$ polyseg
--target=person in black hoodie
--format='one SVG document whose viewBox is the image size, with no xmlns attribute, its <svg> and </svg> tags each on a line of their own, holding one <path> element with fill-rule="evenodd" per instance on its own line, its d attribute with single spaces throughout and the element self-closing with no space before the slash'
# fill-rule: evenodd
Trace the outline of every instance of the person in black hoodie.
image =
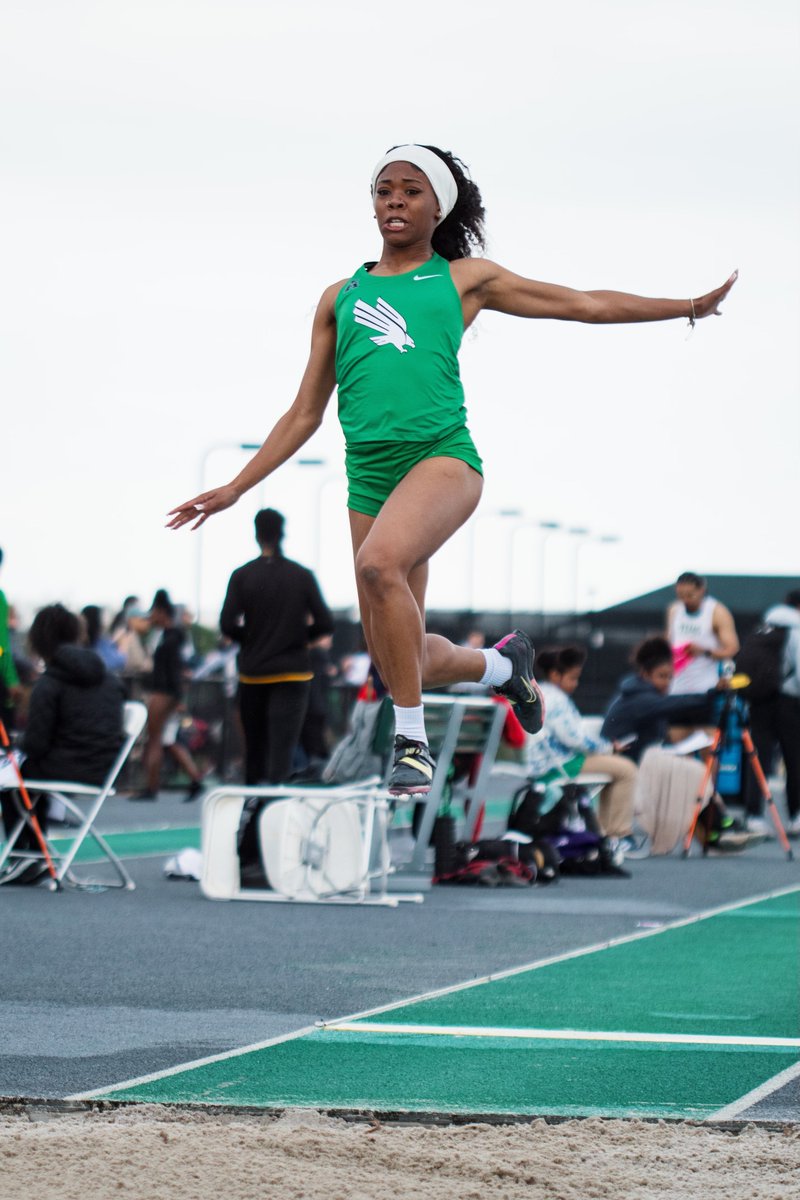
<svg viewBox="0 0 800 1200">
<path fill-rule="evenodd" d="M 125 696 L 121 682 L 109 672 L 97 654 L 79 643 L 85 633 L 79 618 L 59 603 L 44 608 L 36 615 L 29 633 L 30 646 L 35 655 L 44 661 L 45 669 L 31 693 L 27 723 L 21 744 L 25 759 L 22 765 L 23 776 L 29 779 L 77 782 L 96 786 L 102 784 L 124 740 L 123 711 Z M 13 792 L 2 792 L 3 824 L 8 835 L 18 823 L 19 815 Z M 43 793 L 36 802 L 36 813 L 42 828 L 46 827 L 50 797 Z M 38 849 L 34 833 L 28 827 L 21 832 L 18 849 Z"/>
<path fill-rule="evenodd" d="M 289 778 L 309 699 L 313 673 L 309 646 L 334 631 L 333 617 L 310 570 L 282 555 L 284 517 L 274 509 L 262 509 L 255 516 L 255 533 L 261 556 L 236 569 L 231 576 L 220 617 L 221 632 L 239 644 L 239 706 L 245 743 L 245 782 L 249 785 L 284 783 Z"/>
<path fill-rule="evenodd" d="M 669 726 L 698 711 L 698 694 L 669 694 L 669 688 L 674 674 L 672 650 L 666 638 L 656 636 L 645 640 L 635 650 L 633 660 L 637 672 L 624 677 L 610 703 L 601 731 L 603 737 L 618 742 L 633 737 L 633 741 L 622 751 L 638 763 L 648 748 L 668 741 Z M 712 725 L 712 712 L 711 699 L 718 693 L 713 689 L 709 694 L 708 722 Z"/>
</svg>

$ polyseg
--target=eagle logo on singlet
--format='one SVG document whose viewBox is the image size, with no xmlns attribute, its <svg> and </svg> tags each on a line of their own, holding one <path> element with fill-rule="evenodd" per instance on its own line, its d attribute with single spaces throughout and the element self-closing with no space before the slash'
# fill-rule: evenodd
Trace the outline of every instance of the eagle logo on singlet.
<svg viewBox="0 0 800 1200">
<path fill-rule="evenodd" d="M 379 297 L 374 308 L 361 300 L 356 301 L 353 311 L 355 322 L 377 331 L 379 335 L 369 339 L 378 346 L 394 345 L 400 353 L 405 353 L 407 347 L 416 348 L 413 339 L 408 335 L 406 319 L 389 304 Z"/>
</svg>

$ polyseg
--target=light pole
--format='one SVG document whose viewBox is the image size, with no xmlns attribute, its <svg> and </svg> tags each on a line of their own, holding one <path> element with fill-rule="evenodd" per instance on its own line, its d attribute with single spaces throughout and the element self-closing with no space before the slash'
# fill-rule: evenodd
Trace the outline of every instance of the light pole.
<svg viewBox="0 0 800 1200">
<path fill-rule="evenodd" d="M 317 486 L 315 513 L 314 541 L 313 560 L 315 573 L 319 575 L 321 568 L 322 546 L 322 539 L 323 495 L 325 490 L 329 485 L 346 479 L 346 475 L 342 472 L 332 472 L 325 476 Z"/>
<path fill-rule="evenodd" d="M 591 530 L 581 527 L 571 527 L 566 532 L 576 539 L 574 549 L 572 578 L 573 590 L 572 613 L 577 620 L 579 604 L 579 559 L 581 550 L 592 537 Z"/>
<path fill-rule="evenodd" d="M 622 540 L 619 535 L 611 534 L 604 534 L 588 539 L 598 545 L 609 545 L 618 543 Z M 576 614 L 579 607 L 579 601 L 577 571 L 578 571 L 577 560 L 577 551 L 576 554 L 576 578 L 575 582 L 576 594 Z"/>
<path fill-rule="evenodd" d="M 541 632 L 544 632 L 546 617 L 545 592 L 546 586 L 546 545 L 551 536 L 563 528 L 560 522 L 550 521 L 539 521 L 538 526 L 543 532 L 540 542 L 539 551 L 539 593 L 541 624 Z"/>
<path fill-rule="evenodd" d="M 248 452 L 252 453 L 260 449 L 262 443 L 242 442 L 219 442 L 208 447 L 203 453 L 200 460 L 199 469 L 198 494 L 202 493 L 204 488 L 207 462 L 213 454 L 223 450 Z M 202 587 L 203 543 L 202 535 L 203 525 L 197 532 L 195 559 L 195 620 L 200 623 L 201 615 Z M 321 458 L 299 458 L 293 461 L 299 466 L 321 466 L 325 465 L 326 460 Z"/>
<path fill-rule="evenodd" d="M 582 536 L 582 540 L 577 543 L 575 549 L 573 585 L 574 589 L 573 612 L 576 618 L 580 609 L 579 574 L 580 551 L 589 543 L 600 544 L 615 544 L 621 540 L 619 536 L 614 534 L 592 535 L 588 529 L 574 529 L 569 532 L 577 536 Z"/>
<path fill-rule="evenodd" d="M 510 532 L 507 577 L 507 593 L 509 622 L 513 624 L 513 599 L 514 565 L 515 561 L 514 544 L 519 533 L 531 529 L 540 529 L 543 525 L 548 526 L 555 523 L 544 523 L 534 520 L 527 520 L 516 524 Z"/>
<path fill-rule="evenodd" d="M 469 524 L 468 535 L 467 566 L 467 588 L 470 614 L 474 611 L 474 573 L 476 528 L 480 521 L 491 518 L 518 518 L 523 516 L 522 510 L 513 508 L 505 508 L 480 513 L 474 516 Z"/>
</svg>

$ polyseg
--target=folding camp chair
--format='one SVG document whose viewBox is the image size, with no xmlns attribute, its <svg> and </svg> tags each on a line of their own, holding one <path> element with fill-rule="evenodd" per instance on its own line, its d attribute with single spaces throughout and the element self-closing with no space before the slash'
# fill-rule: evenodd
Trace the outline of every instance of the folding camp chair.
<svg viewBox="0 0 800 1200">
<path fill-rule="evenodd" d="M 45 793 L 58 796 L 67 812 L 75 819 L 74 836 L 67 850 L 62 852 L 47 835 L 46 846 L 57 871 L 49 884 L 51 890 L 56 890 L 65 883 L 82 888 L 107 887 L 122 887 L 133 891 L 135 884 L 122 863 L 106 841 L 93 826 L 106 799 L 113 794 L 113 786 L 146 722 L 147 710 L 144 704 L 130 700 L 124 704 L 123 723 L 125 740 L 102 785 L 96 786 L 67 781 L 25 779 L 25 786 L 29 793 Z M 77 877 L 72 870 L 72 864 L 85 840 L 90 835 L 119 877 L 119 882 Z M 0 855 L 0 871 L 9 860 L 27 859 L 33 862 L 43 860 L 43 854 L 32 849 L 16 850 L 16 844 L 22 831 L 28 823 L 28 815 L 22 810 L 20 821 L 11 833 Z M 81 801 L 89 807 L 80 807 Z"/>
<path fill-rule="evenodd" d="M 279 786 L 226 786 L 210 792 L 203 802 L 201 890 L 208 899 L 253 901 L 396 906 L 400 901 L 422 902 L 422 895 L 393 895 L 386 889 L 390 867 L 387 834 L 390 805 L 377 777 L 367 781 L 331 788 Z M 269 801 L 258 816 L 259 845 L 270 888 L 242 888 L 237 841 L 242 812 L 248 798 Z"/>
</svg>

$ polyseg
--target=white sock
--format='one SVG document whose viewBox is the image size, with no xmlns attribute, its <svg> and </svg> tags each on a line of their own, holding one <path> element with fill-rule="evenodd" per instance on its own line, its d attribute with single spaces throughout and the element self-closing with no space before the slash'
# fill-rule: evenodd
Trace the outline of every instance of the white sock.
<svg viewBox="0 0 800 1200">
<path fill-rule="evenodd" d="M 479 651 L 484 655 L 486 662 L 486 668 L 482 677 L 479 682 L 485 685 L 500 686 L 508 681 L 512 674 L 512 663 L 510 659 L 502 654 L 495 647 Z"/>
<path fill-rule="evenodd" d="M 424 719 L 424 706 L 421 704 L 414 707 L 402 707 L 394 706 L 395 726 L 395 734 L 400 735 L 409 739 L 422 742 L 428 745 Z"/>
</svg>

